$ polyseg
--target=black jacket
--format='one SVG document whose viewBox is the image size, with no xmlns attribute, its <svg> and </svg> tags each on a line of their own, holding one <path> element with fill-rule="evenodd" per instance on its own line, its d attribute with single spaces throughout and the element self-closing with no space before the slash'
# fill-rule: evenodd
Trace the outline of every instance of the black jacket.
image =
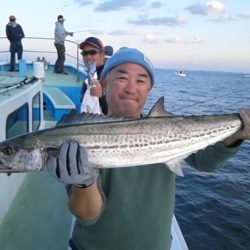
<svg viewBox="0 0 250 250">
<path fill-rule="evenodd" d="M 14 22 L 9 22 L 6 26 L 6 35 L 7 37 L 10 42 L 20 42 L 23 37 L 24 39 L 24 35 L 25 36 L 22 28 L 21 25 L 18 24 Z"/>
</svg>

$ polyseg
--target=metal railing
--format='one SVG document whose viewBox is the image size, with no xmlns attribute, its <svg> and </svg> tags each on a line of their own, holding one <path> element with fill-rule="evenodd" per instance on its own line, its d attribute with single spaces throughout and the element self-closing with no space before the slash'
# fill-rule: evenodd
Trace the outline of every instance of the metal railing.
<svg viewBox="0 0 250 250">
<path fill-rule="evenodd" d="M 47 61 L 57 60 L 56 59 L 57 53 L 54 44 L 54 39 L 52 38 L 34 37 L 26 37 L 22 39 L 23 49 L 23 57 L 26 59 L 31 59 L 31 61 L 34 61 L 38 56 L 40 57 L 44 57 L 45 53 L 47 56 Z M 65 42 L 66 54 L 65 52 L 66 58 L 65 63 L 69 63 L 70 62 L 74 65 L 75 65 L 77 73 L 77 79 L 79 82 L 80 64 L 80 55 L 79 44 L 76 42 L 69 40 L 65 40 Z M 10 56 L 9 53 L 9 47 L 10 45 L 8 40 L 7 37 L 0 37 L 0 57 L 0 61 L 9 61 L 9 58 L 5 60 L 3 60 L 3 56 L 1 56 L 1 55 L 6 54 L 6 58 Z"/>
</svg>

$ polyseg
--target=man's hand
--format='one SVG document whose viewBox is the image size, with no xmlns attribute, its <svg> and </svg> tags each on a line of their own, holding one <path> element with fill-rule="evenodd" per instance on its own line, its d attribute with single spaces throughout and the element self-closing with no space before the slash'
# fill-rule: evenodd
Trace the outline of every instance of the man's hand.
<svg viewBox="0 0 250 250">
<path fill-rule="evenodd" d="M 243 128 L 231 136 L 227 138 L 223 141 L 226 146 L 230 146 L 239 141 L 247 139 L 245 140 L 250 140 L 250 108 L 240 109 L 240 116 L 243 122 Z"/>
<path fill-rule="evenodd" d="M 102 91 L 102 87 L 99 81 L 100 80 L 92 80 L 91 82 L 90 93 L 92 96 L 101 97 L 103 95 Z"/>
<path fill-rule="evenodd" d="M 78 142 L 74 141 L 68 141 L 63 143 L 59 149 L 58 156 L 56 157 L 49 154 L 48 163 L 47 161 L 47 166 L 49 173 L 59 181 L 68 184 L 89 186 L 97 180 L 98 175 L 98 171 L 93 164 L 88 161 L 87 153 L 84 147 L 80 146 Z"/>
<path fill-rule="evenodd" d="M 249 140 L 250 138 L 250 108 L 246 109 L 242 109 L 240 112 L 240 115 L 243 122 L 244 127 L 243 128 L 243 129 L 239 131 L 237 137 L 238 135 L 239 139 L 245 139 Z"/>
</svg>

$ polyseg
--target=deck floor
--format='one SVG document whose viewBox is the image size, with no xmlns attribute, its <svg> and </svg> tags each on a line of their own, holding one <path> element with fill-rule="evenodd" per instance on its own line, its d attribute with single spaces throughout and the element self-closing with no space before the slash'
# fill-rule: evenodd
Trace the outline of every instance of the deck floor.
<svg viewBox="0 0 250 250">
<path fill-rule="evenodd" d="M 67 206 L 67 195 L 64 185 L 54 180 L 45 170 L 44 172 L 34 173 L 30 173 L 26 175 L 25 179 L 3 221 L 0 228 L 0 250 L 17 250 L 21 249 L 28 250 L 60 250 L 67 249 L 67 244 L 69 237 L 72 217 Z"/>
<path fill-rule="evenodd" d="M 53 73 L 53 69 L 52 66 L 51 66 L 48 71 L 45 71 L 44 80 L 44 85 L 49 85 L 53 84 L 53 86 L 59 85 L 80 86 L 82 85 L 83 79 L 84 78 L 79 77 L 79 79 L 77 78 L 76 73 L 70 72 L 73 70 L 66 66 L 65 67 L 65 71 L 69 73 L 68 75 L 62 75 Z M 12 72 L 4 71 L 0 71 L 0 76 L 8 76 L 8 80 L 7 78 L 4 80 L 12 81 L 16 80 L 17 81 L 24 79 L 24 77 L 19 76 L 19 72 Z M 32 77 L 33 75 L 33 70 L 31 67 L 27 67 L 27 75 L 28 77 Z"/>
</svg>

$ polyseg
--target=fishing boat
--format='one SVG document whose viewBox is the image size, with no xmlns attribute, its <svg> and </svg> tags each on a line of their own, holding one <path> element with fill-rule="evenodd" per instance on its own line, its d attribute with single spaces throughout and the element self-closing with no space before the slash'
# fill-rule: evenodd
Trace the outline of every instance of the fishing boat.
<svg viewBox="0 0 250 250">
<path fill-rule="evenodd" d="M 38 49 L 24 51 L 24 60 L 19 60 L 19 72 L 9 72 L 8 49 L 0 51 L 0 55 L 6 55 L 6 60 L 0 62 L 0 141 L 7 139 L 20 134 L 55 126 L 56 123 L 61 117 L 72 109 L 80 110 L 80 89 L 83 81 L 86 77 L 86 73 L 79 59 L 80 55 L 78 44 L 68 40 L 66 46 L 73 46 L 72 53 L 68 50 L 66 57 L 65 70 L 70 74 L 66 75 L 61 75 L 53 73 L 53 64 L 49 61 L 56 61 L 53 57 L 55 53 L 52 39 L 36 38 L 25 38 L 26 44 L 30 39 L 35 44 L 34 40 L 39 42 L 44 41 L 53 44 L 49 46 L 41 45 L 42 49 L 46 47 L 46 51 Z M 70 236 L 74 219 L 67 206 L 67 198 L 64 186 L 56 181 L 45 171 L 37 173 L 16 173 L 9 176 L 0 172 L 0 249 L 50 249 L 57 250 L 68 249 L 68 240 Z M 188 249 L 185 241 L 175 217 L 174 216 L 172 224 L 172 250 Z M 24 45 L 24 48 L 33 47 Z M 3 42 L 8 39 L 2 38 Z"/>
<path fill-rule="evenodd" d="M 182 70 L 179 70 L 175 72 L 175 76 L 176 75 L 180 77 L 186 77 L 186 73 Z"/>
<path fill-rule="evenodd" d="M 242 75 L 246 78 L 250 78 L 250 74 L 244 74 Z"/>
</svg>

